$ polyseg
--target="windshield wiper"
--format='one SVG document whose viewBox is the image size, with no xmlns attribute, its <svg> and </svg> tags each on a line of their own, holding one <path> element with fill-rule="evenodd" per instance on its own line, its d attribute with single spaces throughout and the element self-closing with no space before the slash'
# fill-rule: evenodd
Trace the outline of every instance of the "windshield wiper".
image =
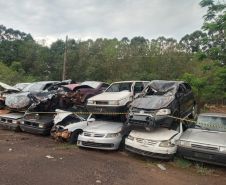
<svg viewBox="0 0 226 185">
<path fill-rule="evenodd" d="M 197 125 L 196 123 L 195 128 L 196 126 L 203 129 L 209 130 L 211 130 L 207 128 L 200 125 Z"/>
</svg>

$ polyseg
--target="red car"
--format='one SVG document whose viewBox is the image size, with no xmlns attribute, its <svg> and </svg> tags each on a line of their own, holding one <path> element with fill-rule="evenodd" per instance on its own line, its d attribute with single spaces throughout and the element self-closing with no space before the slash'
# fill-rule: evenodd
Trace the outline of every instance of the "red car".
<svg viewBox="0 0 226 185">
<path fill-rule="evenodd" d="M 64 109 L 69 107 L 73 105 L 80 106 L 86 108 L 87 102 L 87 100 L 93 96 L 97 95 L 103 92 L 110 84 L 104 82 L 92 81 L 86 81 L 80 84 L 63 85 L 58 89 L 57 96 L 61 99 L 60 102 L 60 106 Z"/>
</svg>

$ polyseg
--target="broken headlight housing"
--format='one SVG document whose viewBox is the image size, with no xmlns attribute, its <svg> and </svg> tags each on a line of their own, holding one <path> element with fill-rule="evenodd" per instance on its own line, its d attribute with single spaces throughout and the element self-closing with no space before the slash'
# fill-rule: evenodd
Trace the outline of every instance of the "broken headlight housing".
<svg viewBox="0 0 226 185">
<path fill-rule="evenodd" d="M 127 139 L 132 140 L 133 142 L 134 139 L 135 138 L 130 135 L 128 135 Z"/>
<path fill-rule="evenodd" d="M 45 128 L 46 126 L 47 125 L 39 124 L 39 128 Z"/>
<path fill-rule="evenodd" d="M 170 142 L 172 141 L 164 141 L 160 143 L 159 146 L 160 147 L 174 147 L 175 145 Z"/>
<path fill-rule="evenodd" d="M 189 147 L 191 147 L 191 142 L 187 141 L 180 140 L 182 141 L 180 141 L 180 146 Z"/>
<path fill-rule="evenodd" d="M 20 121 L 21 124 L 24 124 L 24 121 Z"/>
<path fill-rule="evenodd" d="M 119 101 L 108 101 L 108 104 L 111 105 L 119 105 Z"/>
<path fill-rule="evenodd" d="M 88 104 L 94 104 L 94 101 L 88 100 Z"/>
<path fill-rule="evenodd" d="M 19 124 L 19 121 L 15 120 L 12 120 L 12 123 L 15 124 Z"/>
<path fill-rule="evenodd" d="M 118 136 L 120 134 L 118 133 L 109 133 L 111 134 L 107 134 L 105 138 L 113 138 Z"/>
<path fill-rule="evenodd" d="M 219 149 L 219 153 L 220 152 L 226 153 L 226 147 L 220 147 Z"/>
<path fill-rule="evenodd" d="M 156 113 L 157 117 L 159 115 L 166 115 L 171 114 L 171 110 L 169 109 L 161 109 L 157 111 Z"/>
</svg>

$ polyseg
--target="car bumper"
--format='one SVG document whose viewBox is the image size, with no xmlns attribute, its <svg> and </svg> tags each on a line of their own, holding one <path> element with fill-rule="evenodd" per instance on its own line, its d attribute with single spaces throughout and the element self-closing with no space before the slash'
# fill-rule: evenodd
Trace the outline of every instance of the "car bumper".
<svg viewBox="0 0 226 185">
<path fill-rule="evenodd" d="M 208 163 L 215 164 L 223 166 L 226 166 L 226 153 L 224 153 L 214 152 L 201 150 L 190 148 L 178 146 L 178 152 L 185 158 L 192 160 Z"/>
<path fill-rule="evenodd" d="M 125 107 L 125 105 L 121 106 L 105 106 L 101 105 L 103 106 L 95 105 L 86 105 L 87 110 L 90 112 L 105 113 L 124 113 Z"/>
<path fill-rule="evenodd" d="M 1 127 L 8 130 L 15 131 L 16 132 L 21 131 L 21 129 L 19 125 L 20 124 L 6 123 L 0 122 L 0 127 Z"/>
<path fill-rule="evenodd" d="M 120 147 L 119 146 L 122 139 L 122 137 L 120 134 L 118 137 L 112 138 L 102 138 L 88 137 L 81 135 L 79 135 L 77 145 L 82 147 L 93 148 L 107 150 L 116 150 Z"/>
<path fill-rule="evenodd" d="M 171 147 L 158 147 L 159 143 L 158 142 L 155 146 L 149 145 L 145 145 L 141 143 L 136 142 L 135 140 L 133 141 L 126 139 L 125 142 L 125 146 L 126 150 L 142 155 L 154 158 L 163 159 L 171 159 L 174 154 L 175 154 L 177 150 L 177 146 Z"/>
<path fill-rule="evenodd" d="M 35 134 L 42 135 L 50 135 L 50 132 L 51 128 L 41 128 L 26 126 L 21 124 L 20 127 L 22 131 Z"/>
<path fill-rule="evenodd" d="M 169 127 L 173 120 L 173 118 L 165 116 L 157 116 L 143 115 L 139 115 L 136 114 L 132 115 L 132 117 L 128 116 L 128 120 L 127 121 L 130 125 L 134 125 L 147 127 L 151 128 L 158 127 Z"/>
</svg>

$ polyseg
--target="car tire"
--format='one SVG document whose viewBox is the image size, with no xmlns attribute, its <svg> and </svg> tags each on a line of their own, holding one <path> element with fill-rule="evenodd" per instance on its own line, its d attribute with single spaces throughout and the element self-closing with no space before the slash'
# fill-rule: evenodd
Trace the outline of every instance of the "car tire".
<svg viewBox="0 0 226 185">
<path fill-rule="evenodd" d="M 191 114 L 188 116 L 188 118 L 193 119 L 194 119 L 195 115 L 195 105 L 193 105 Z"/>
<path fill-rule="evenodd" d="M 77 144 L 78 135 L 83 132 L 80 130 L 76 130 L 70 134 L 69 141 L 70 144 Z"/>
</svg>

